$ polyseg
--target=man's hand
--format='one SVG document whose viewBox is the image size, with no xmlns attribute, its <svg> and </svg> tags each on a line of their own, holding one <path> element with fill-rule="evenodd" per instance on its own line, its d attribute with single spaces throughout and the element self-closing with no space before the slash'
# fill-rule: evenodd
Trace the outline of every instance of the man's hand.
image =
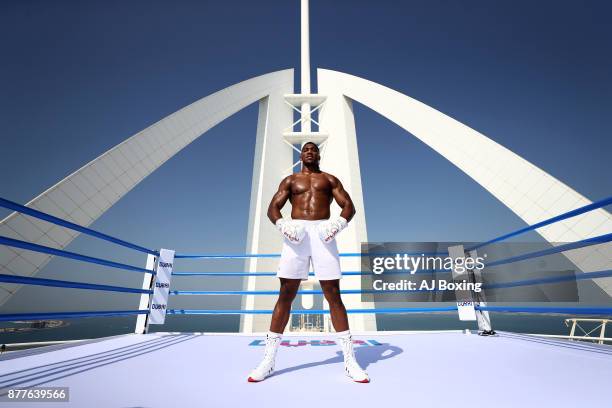
<svg viewBox="0 0 612 408">
<path fill-rule="evenodd" d="M 286 220 L 280 217 L 275 224 L 278 230 L 292 243 L 297 244 L 301 243 L 305 235 L 305 229 L 303 223 L 298 221 L 290 220 Z"/>
<path fill-rule="evenodd" d="M 335 217 L 337 218 L 330 219 L 320 223 L 317 227 L 320 239 L 326 243 L 331 242 L 340 231 L 347 227 L 348 223 L 346 219 L 342 217 Z"/>
</svg>

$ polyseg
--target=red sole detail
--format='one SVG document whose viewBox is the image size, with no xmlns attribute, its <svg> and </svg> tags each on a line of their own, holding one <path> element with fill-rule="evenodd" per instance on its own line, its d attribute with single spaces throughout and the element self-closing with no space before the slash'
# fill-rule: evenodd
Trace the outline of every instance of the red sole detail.
<svg viewBox="0 0 612 408">
<path fill-rule="evenodd" d="M 257 382 L 261 382 L 258 380 L 254 380 L 254 379 L 250 377 L 249 376 L 247 381 L 250 382 L 256 383 Z"/>
<path fill-rule="evenodd" d="M 368 379 L 360 381 L 354 380 L 354 382 L 361 383 L 368 383 L 371 381 Z"/>
</svg>

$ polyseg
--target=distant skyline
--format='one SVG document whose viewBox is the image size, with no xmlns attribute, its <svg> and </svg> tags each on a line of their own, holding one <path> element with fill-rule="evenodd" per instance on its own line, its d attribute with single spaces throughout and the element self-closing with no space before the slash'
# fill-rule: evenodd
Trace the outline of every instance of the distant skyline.
<svg viewBox="0 0 612 408">
<path fill-rule="evenodd" d="M 227 2 L 7 1 L 0 3 L 0 49 L 2 53 L 0 107 L 3 152 L 1 197 L 24 203 L 128 137 L 190 103 L 237 82 L 272 71 L 295 67 L 296 92 L 299 88 L 299 1 Z M 311 58 L 314 91 L 317 67 L 334 69 L 375 81 L 421 101 L 479 131 L 533 163 L 593 201 L 612 195 L 610 123 L 612 116 L 611 4 L 604 1 L 577 2 L 565 1 L 410 1 L 311 1 Z M 257 113 L 255 104 L 210 130 L 147 178 L 92 225 L 95 229 L 150 248 L 167 247 L 183 252 L 236 253 L 245 250 Z M 483 241 L 526 224 L 467 176 L 407 132 L 355 102 L 355 114 L 369 241 Z M 38 276 L 140 286 L 141 276 L 86 267 L 82 263 L 54 260 Z M 145 257 L 81 236 L 67 249 L 141 265 Z M 169 201 L 150 200 L 159 184 L 172 186 Z M 83 306 L 89 301 L 86 291 L 75 294 Z M 218 268 L 242 269 L 241 263 L 230 263 Z M 190 264 L 181 263 L 179 269 L 194 269 Z M 206 305 L 224 302 L 211 298 Z"/>
</svg>

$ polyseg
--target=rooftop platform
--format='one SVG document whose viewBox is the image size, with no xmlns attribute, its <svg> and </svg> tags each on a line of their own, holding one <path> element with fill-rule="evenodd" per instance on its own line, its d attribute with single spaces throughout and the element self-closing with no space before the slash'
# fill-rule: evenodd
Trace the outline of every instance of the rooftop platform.
<svg viewBox="0 0 612 408">
<path fill-rule="evenodd" d="M 499 407 L 574 407 L 589 403 L 594 406 L 610 406 L 609 388 L 612 377 L 612 346 L 545 339 L 511 333 L 501 333 L 495 337 L 485 337 L 454 331 L 441 332 L 391 333 L 379 332 L 353 336 L 362 343 L 356 345 L 356 358 L 371 376 L 371 384 L 352 383 L 344 374 L 339 346 L 320 341 L 334 339 L 330 335 L 297 334 L 287 335 L 278 355 L 276 373 L 262 383 L 247 383 L 248 371 L 262 358 L 263 347 L 258 345 L 261 336 L 230 334 L 155 333 L 144 335 L 126 335 L 6 353 L 0 357 L 0 387 L 63 386 L 70 388 L 70 402 L 51 405 L 78 407 L 250 407 L 279 406 L 312 408 L 323 402 L 352 407 L 397 406 L 422 407 L 472 407 L 480 405 Z M 19 407 L 40 406 L 40 403 L 18 403 Z"/>
</svg>

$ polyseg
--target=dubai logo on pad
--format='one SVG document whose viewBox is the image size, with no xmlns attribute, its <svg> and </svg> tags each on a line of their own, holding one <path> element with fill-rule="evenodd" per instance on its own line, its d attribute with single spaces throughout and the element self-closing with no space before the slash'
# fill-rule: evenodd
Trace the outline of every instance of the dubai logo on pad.
<svg viewBox="0 0 612 408">
<path fill-rule="evenodd" d="M 338 344 L 334 341 L 330 340 L 284 340 L 280 342 L 280 346 L 290 347 L 313 346 L 335 346 Z M 360 347 L 383 346 L 384 345 L 375 340 L 353 340 L 353 345 Z M 262 339 L 258 340 L 253 340 L 248 346 L 265 346 L 265 340 Z"/>
</svg>

